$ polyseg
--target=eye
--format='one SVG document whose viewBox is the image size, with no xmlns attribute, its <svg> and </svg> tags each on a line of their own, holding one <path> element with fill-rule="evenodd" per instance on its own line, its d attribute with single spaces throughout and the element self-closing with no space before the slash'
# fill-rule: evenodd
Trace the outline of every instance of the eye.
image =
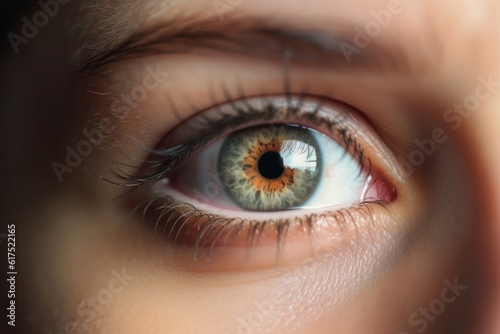
<svg viewBox="0 0 500 334">
<path fill-rule="evenodd" d="M 173 191 L 177 190 L 189 198 L 196 198 L 215 208 L 231 210 L 266 211 L 276 211 L 294 209 L 339 209 L 350 206 L 363 199 L 368 181 L 368 173 L 352 155 L 347 152 L 345 148 L 327 135 L 301 125 L 282 124 L 277 126 L 257 126 L 240 130 L 214 142 L 186 161 L 169 180 Z"/>
<path fill-rule="evenodd" d="M 201 112 L 178 126 L 166 136 L 143 167 L 139 176 L 117 175 L 128 185 L 142 187 L 150 183 L 148 199 L 136 207 L 171 249 L 185 261 L 185 255 L 197 262 L 204 258 L 211 263 L 231 262 L 231 268 L 244 263 L 248 269 L 249 251 L 259 263 L 277 258 L 273 254 L 290 258 L 302 257 L 311 250 L 312 239 L 339 239 L 339 226 L 349 230 L 369 226 L 381 208 L 395 200 L 397 192 L 377 163 L 372 163 L 371 155 L 381 162 L 387 153 L 370 125 L 353 109 L 338 102 L 313 97 L 269 96 L 243 99 L 226 103 Z"/>
</svg>

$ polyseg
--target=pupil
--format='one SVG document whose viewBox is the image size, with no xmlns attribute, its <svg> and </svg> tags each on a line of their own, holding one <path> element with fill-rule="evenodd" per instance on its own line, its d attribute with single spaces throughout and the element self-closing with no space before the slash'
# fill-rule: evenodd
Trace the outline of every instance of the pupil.
<svg viewBox="0 0 500 334">
<path fill-rule="evenodd" d="M 261 175 L 265 178 L 270 179 L 275 179 L 279 177 L 283 174 L 285 167 L 281 155 L 277 152 L 270 151 L 265 153 L 259 158 L 258 165 L 258 170 Z"/>
</svg>

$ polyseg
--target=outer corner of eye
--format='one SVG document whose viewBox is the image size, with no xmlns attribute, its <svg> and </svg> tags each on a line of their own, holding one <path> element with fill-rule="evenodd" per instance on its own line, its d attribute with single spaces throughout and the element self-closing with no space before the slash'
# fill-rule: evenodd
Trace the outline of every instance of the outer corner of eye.
<svg viewBox="0 0 500 334">
<path fill-rule="evenodd" d="M 160 165 L 169 172 L 164 183 L 156 188 L 162 200 L 147 209 L 155 212 L 155 230 L 160 226 L 166 242 L 189 253 L 192 259 L 209 258 L 212 263 L 216 258 L 230 266 L 248 262 L 248 254 L 252 254 L 252 262 L 271 265 L 284 240 L 294 246 L 294 251 L 287 250 L 288 258 L 300 258 L 310 251 L 310 231 L 316 227 L 330 224 L 332 228 L 321 229 L 328 239 L 331 233 L 337 233 L 339 238 L 351 238 L 349 234 L 341 235 L 336 227 L 340 225 L 367 226 L 362 220 L 367 220 L 366 211 L 359 213 L 358 203 L 393 202 L 397 195 L 396 189 L 384 175 L 376 161 L 365 155 L 364 144 L 360 127 L 343 114 L 342 108 L 322 107 L 319 101 L 277 96 L 278 97 L 255 98 L 237 101 L 203 113 L 203 120 L 213 120 L 204 125 L 208 128 L 198 131 L 200 138 L 175 147 Z M 186 124 L 178 126 L 182 138 L 196 121 L 196 116 Z M 273 119 L 263 109 L 273 109 Z M 224 117 L 214 116 L 213 113 L 226 113 Z M 170 141 L 178 143 L 180 139 L 169 137 Z M 209 133 L 221 133 L 211 138 Z"/>
</svg>

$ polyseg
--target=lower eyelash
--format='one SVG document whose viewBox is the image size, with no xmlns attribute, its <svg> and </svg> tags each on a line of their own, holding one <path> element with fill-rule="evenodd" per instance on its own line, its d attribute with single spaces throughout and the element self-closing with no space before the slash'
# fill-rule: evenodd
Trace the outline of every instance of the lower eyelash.
<svg viewBox="0 0 500 334">
<path fill-rule="evenodd" d="M 206 252 L 207 259 L 209 260 L 215 246 L 225 246 L 244 247 L 250 256 L 253 248 L 261 244 L 263 236 L 273 237 L 269 242 L 276 246 L 276 258 L 280 259 L 280 251 L 286 241 L 288 231 L 292 228 L 298 228 L 309 238 L 318 221 L 328 221 L 328 224 L 335 224 L 339 226 L 341 231 L 349 226 L 357 226 L 357 220 L 364 219 L 372 223 L 375 218 L 372 205 L 379 205 L 387 209 L 383 200 L 376 200 L 357 203 L 349 208 L 317 214 L 316 213 L 300 217 L 261 220 L 223 217 L 198 209 L 194 205 L 179 201 L 164 193 L 156 193 L 133 209 L 133 212 L 141 212 L 143 219 L 148 222 L 156 233 L 163 237 L 165 248 L 169 248 L 173 253 L 180 244 L 188 244 L 193 253 L 192 260 L 197 261 L 202 251 Z"/>
</svg>

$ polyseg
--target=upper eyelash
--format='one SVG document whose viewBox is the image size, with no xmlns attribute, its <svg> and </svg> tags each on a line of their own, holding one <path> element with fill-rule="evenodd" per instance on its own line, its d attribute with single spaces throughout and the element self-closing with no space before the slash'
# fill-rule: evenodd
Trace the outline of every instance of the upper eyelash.
<svg viewBox="0 0 500 334">
<path fill-rule="evenodd" d="M 150 153 L 166 158 L 158 160 L 140 161 L 145 165 L 142 169 L 150 170 L 152 172 L 133 175 L 124 172 L 119 168 L 111 174 L 119 181 L 105 180 L 119 186 L 138 188 L 154 183 L 172 174 L 176 169 L 180 165 L 194 153 L 203 147 L 212 140 L 231 129 L 251 121 L 271 121 L 276 115 L 278 111 L 278 106 L 274 105 L 271 98 L 262 110 L 257 110 L 248 103 L 248 97 L 243 97 L 236 99 L 232 99 L 226 102 L 235 113 L 230 116 L 221 112 L 218 120 L 214 121 L 200 115 L 197 119 L 202 121 L 201 128 L 191 129 L 193 133 L 205 131 L 198 139 L 192 142 L 161 150 L 151 150 Z M 298 117 L 297 121 L 306 120 L 316 126 L 326 126 L 330 132 L 335 129 L 341 137 L 346 150 L 345 154 L 349 154 L 351 148 L 354 156 L 359 165 L 359 176 L 367 168 L 370 175 L 371 169 L 371 160 L 365 156 L 363 149 L 346 128 L 340 126 L 337 122 L 317 117 L 317 111 L 323 106 L 319 104 L 315 111 L 310 113 L 301 113 L 302 99 L 297 106 L 286 107 L 286 117 Z M 298 94 L 303 100 L 306 96 L 305 94 Z M 220 105 L 213 107 L 217 111 Z"/>
</svg>

